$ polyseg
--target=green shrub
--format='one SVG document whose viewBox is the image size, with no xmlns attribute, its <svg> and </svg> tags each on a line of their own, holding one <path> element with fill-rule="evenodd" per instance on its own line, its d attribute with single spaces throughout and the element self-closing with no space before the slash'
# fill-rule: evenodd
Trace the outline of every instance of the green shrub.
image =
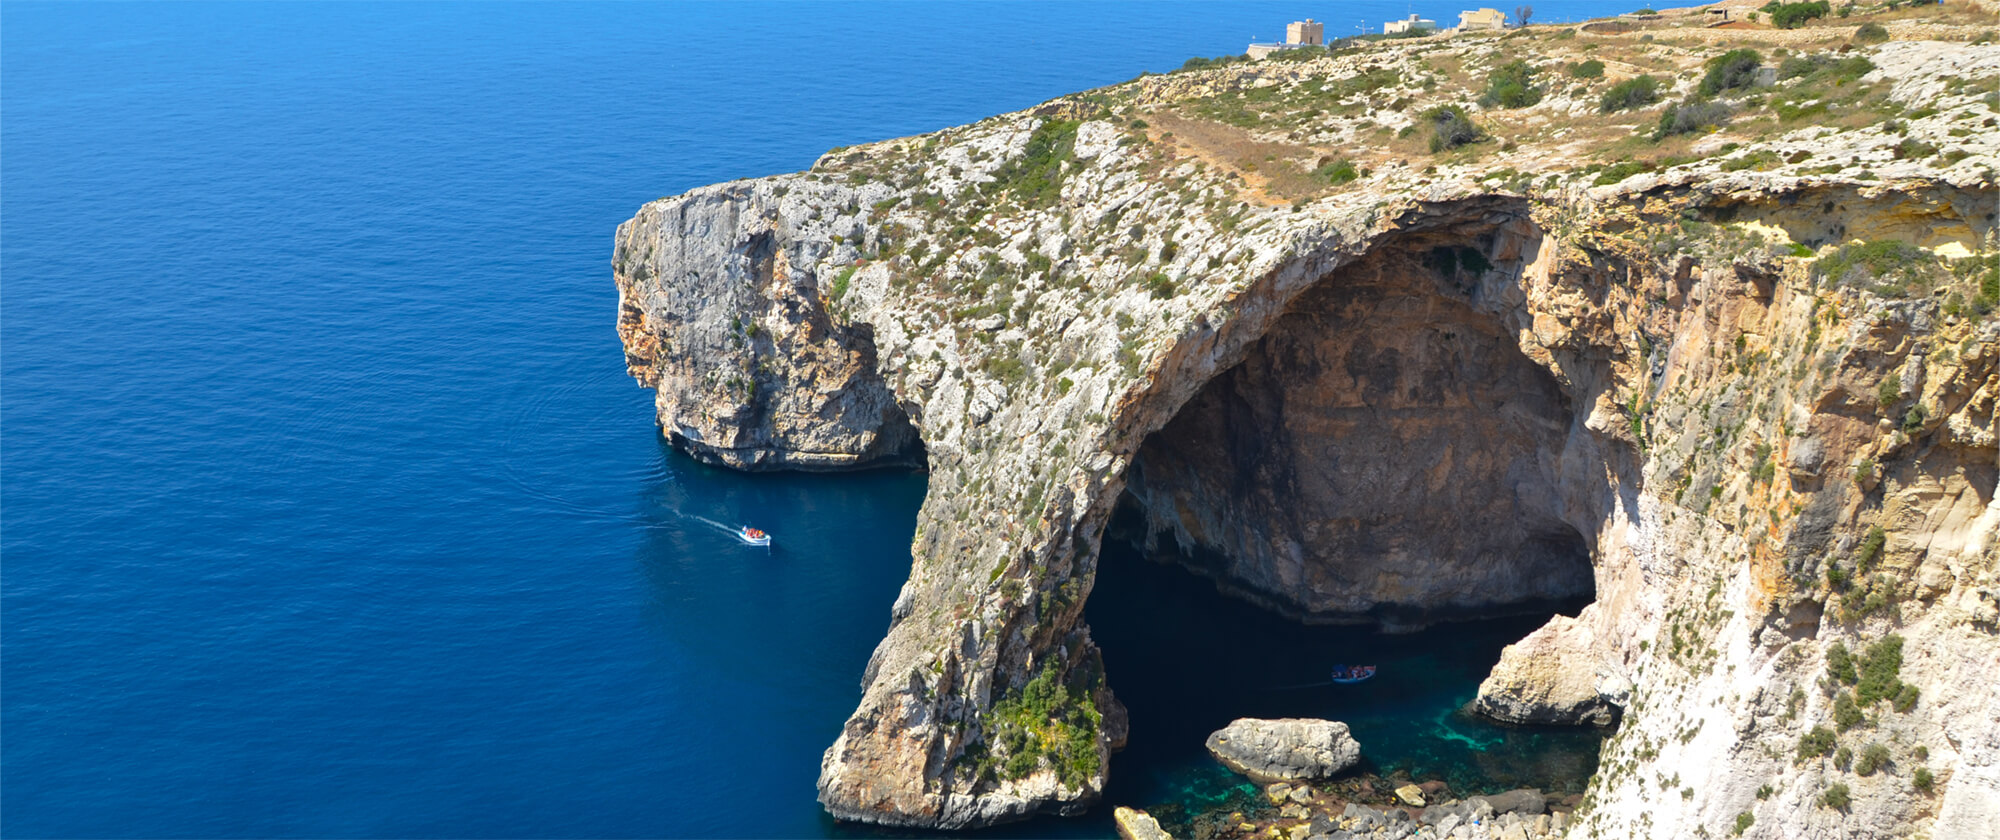
<svg viewBox="0 0 2000 840">
<path fill-rule="evenodd" d="M 1660 82 L 1657 78 L 1649 74 L 1639 76 L 1619 82 L 1607 89 L 1600 99 L 1600 110 L 1603 114 L 1644 107 L 1656 103 L 1659 99 Z"/>
<path fill-rule="evenodd" d="M 1893 240 L 1875 240 L 1857 244 L 1844 244 L 1814 262 L 1813 272 L 1817 277 L 1840 284 L 1859 285 L 1874 282 L 1873 290 L 1879 294 L 1898 294 L 1915 289 L 1927 289 L 1940 273 L 1936 257 L 1929 252 L 1905 242 Z"/>
<path fill-rule="evenodd" d="M 1833 710 L 1836 727 L 1839 732 L 1845 732 L 1863 723 L 1864 717 L 1860 707 L 1849 692 L 1843 691 L 1836 695 Z"/>
<path fill-rule="evenodd" d="M 1699 87 L 1702 96 L 1713 96 L 1730 90 L 1747 89 L 1755 84 L 1757 72 L 1762 65 L 1762 56 L 1757 51 L 1745 48 L 1729 51 L 1706 62 L 1707 71 Z"/>
<path fill-rule="evenodd" d="M 1073 155 L 1078 121 L 1050 119 L 1045 121 L 1032 132 L 1021 156 L 1009 161 L 994 172 L 994 179 L 983 187 L 989 194 L 1009 192 L 1024 205 L 1030 207 L 1045 207 L 1054 203 L 1059 196 L 1066 175 L 1065 165 Z"/>
<path fill-rule="evenodd" d="M 1934 777 L 1931 771 L 1926 767 L 1917 767 L 1912 774 L 1912 785 L 1915 790 L 1927 794 L 1933 793 L 1934 788 Z"/>
<path fill-rule="evenodd" d="M 1907 434 L 1914 435 L 1920 432 L 1927 418 L 1927 411 L 1923 405 L 1919 403 L 1911 407 L 1904 417 L 1902 424 L 1902 430 Z"/>
<path fill-rule="evenodd" d="M 1433 132 L 1429 144 L 1430 151 L 1434 153 L 1453 149 L 1485 139 L 1485 135 L 1471 120 L 1462 107 L 1455 105 L 1445 105 L 1431 108 L 1422 115 L 1422 119 L 1431 126 Z"/>
<path fill-rule="evenodd" d="M 1808 2 L 1780 3 L 1774 0 L 1761 8 L 1771 16 L 1772 24 L 1786 30 L 1796 28 L 1811 20 L 1823 18 L 1832 11 L 1830 4 L 1821 0 L 1812 0 Z"/>
<path fill-rule="evenodd" d="M 1053 661 L 1017 694 L 995 702 L 988 718 L 988 742 L 999 746 L 1005 757 L 1001 767 L 1005 778 L 1021 778 L 1035 771 L 1045 760 L 1056 770 L 1063 785 L 1080 789 L 1098 770 L 1097 734 L 1103 722 L 1084 685 L 1075 690 L 1059 681 Z"/>
<path fill-rule="evenodd" d="M 1594 180 L 1594 185 L 1606 185 L 1618 183 L 1634 175 L 1653 170 L 1653 166 L 1650 162 L 1638 161 L 1624 161 L 1605 168 Z"/>
<path fill-rule="evenodd" d="M 1662 114 L 1652 136 L 1654 140 L 1718 127 L 1727 122 L 1734 110 L 1722 103 L 1703 100 L 1691 100 L 1670 107 Z"/>
<path fill-rule="evenodd" d="M 1530 106 L 1540 101 L 1544 92 L 1533 84 L 1535 70 L 1525 60 L 1516 60 L 1498 68 L 1489 76 L 1488 85 L 1480 100 L 1482 106 L 1512 109 Z"/>
<path fill-rule="evenodd" d="M 1865 483 L 1873 479 L 1877 465 L 1873 458 L 1865 458 L 1853 467 L 1852 479 L 1857 483 Z"/>
<path fill-rule="evenodd" d="M 1872 775 L 1875 771 L 1884 767 L 1889 763 L 1890 757 L 1888 749 L 1880 743 L 1869 743 L 1863 750 L 1854 770 L 1857 775 L 1864 777 Z"/>
<path fill-rule="evenodd" d="M 1867 57 L 1856 55 L 1843 58 L 1832 54 L 1821 53 L 1808 56 L 1795 56 L 1787 58 L 1779 66 L 1776 77 L 1780 80 L 1804 78 L 1811 82 L 1831 82 L 1837 85 L 1846 83 L 1865 75 L 1874 69 L 1874 64 Z"/>
<path fill-rule="evenodd" d="M 1890 37 L 1886 29 L 1878 23 L 1868 22 L 1858 27 L 1853 37 L 1854 44 L 1874 44 L 1888 41 Z"/>
<path fill-rule="evenodd" d="M 1601 60 L 1590 59 L 1580 63 L 1571 64 L 1568 68 L 1568 74 L 1574 78 L 1583 79 L 1597 79 L 1603 76 L 1604 64 Z"/>
<path fill-rule="evenodd" d="M 1827 755 L 1833 751 L 1836 745 L 1836 734 L 1831 730 L 1823 726 L 1817 726 L 1801 736 L 1796 755 L 1798 760 L 1802 761 Z"/>
<path fill-rule="evenodd" d="M 1880 700 L 1895 695 L 1902 686 L 1898 678 L 1902 661 L 1903 640 L 1899 635 L 1889 634 L 1871 645 L 1860 662 L 1860 677 L 1855 689 L 1856 701 L 1864 708 Z"/>
<path fill-rule="evenodd" d="M 1850 767 L 1853 757 L 1852 750 L 1844 746 L 1838 749 L 1835 754 L 1833 759 L 1833 763 L 1836 768 L 1843 771 L 1847 771 Z"/>
<path fill-rule="evenodd" d="M 829 299 L 835 301 L 841 300 L 847 292 L 852 276 L 857 270 L 855 266 L 850 265 L 837 274 L 830 289 Z"/>
<path fill-rule="evenodd" d="M 1872 567 L 1886 543 L 1886 532 L 1879 526 L 1872 526 L 1865 536 L 1856 553 L 1856 568 L 1859 574 L 1866 574 Z M 1856 681 L 1850 666 L 1846 682 L 1852 684 Z"/>
<path fill-rule="evenodd" d="M 1154 272 L 1146 277 L 1144 285 L 1154 299 L 1168 299 L 1174 297 L 1177 293 L 1177 288 L 1172 278 L 1163 272 Z"/>
<path fill-rule="evenodd" d="M 1826 807 L 1838 810 L 1846 810 L 1851 802 L 1849 788 L 1843 783 L 1835 783 L 1826 790 L 1820 799 L 1820 804 Z"/>
<path fill-rule="evenodd" d="M 1735 821 L 1735 825 L 1733 831 L 1733 835 L 1740 836 L 1755 822 L 1753 815 L 1746 811 L 1738 814 Z"/>
<path fill-rule="evenodd" d="M 1314 173 L 1333 185 L 1340 185 L 1359 179 L 1360 173 L 1351 161 L 1344 159 L 1340 159 L 1320 166 Z"/>
<path fill-rule="evenodd" d="M 1920 690 L 1915 685 L 1902 684 L 1890 702 L 1897 713 L 1906 713 L 1912 710 L 1919 699 Z"/>
<path fill-rule="evenodd" d="M 1889 375 L 1884 376 L 1878 383 L 1876 395 L 1880 406 L 1885 409 L 1892 407 L 1901 401 L 1900 377 L 1892 370 Z"/>
<path fill-rule="evenodd" d="M 1213 67 L 1218 67 L 1230 64 L 1249 61 L 1249 57 L 1243 53 L 1212 58 L 1194 57 L 1187 60 L 1179 70 L 1195 70 Z"/>
</svg>

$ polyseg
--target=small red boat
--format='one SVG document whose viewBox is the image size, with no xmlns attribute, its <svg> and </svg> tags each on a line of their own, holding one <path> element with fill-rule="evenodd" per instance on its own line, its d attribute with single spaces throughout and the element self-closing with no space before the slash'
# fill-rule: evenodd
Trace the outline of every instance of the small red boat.
<svg viewBox="0 0 2000 840">
<path fill-rule="evenodd" d="M 1376 674 L 1377 666 L 1373 665 L 1340 665 L 1333 668 L 1330 681 L 1337 684 L 1346 684 L 1357 683 L 1371 678 Z"/>
</svg>

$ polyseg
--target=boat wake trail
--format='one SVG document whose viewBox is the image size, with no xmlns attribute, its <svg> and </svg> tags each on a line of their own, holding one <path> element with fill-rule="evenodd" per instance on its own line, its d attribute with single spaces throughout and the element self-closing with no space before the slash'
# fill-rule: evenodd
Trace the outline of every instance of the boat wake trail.
<svg viewBox="0 0 2000 840">
<path fill-rule="evenodd" d="M 705 524 L 728 536 L 736 537 L 740 534 L 740 529 L 722 523 L 696 514 L 681 514 L 685 517 Z"/>
</svg>

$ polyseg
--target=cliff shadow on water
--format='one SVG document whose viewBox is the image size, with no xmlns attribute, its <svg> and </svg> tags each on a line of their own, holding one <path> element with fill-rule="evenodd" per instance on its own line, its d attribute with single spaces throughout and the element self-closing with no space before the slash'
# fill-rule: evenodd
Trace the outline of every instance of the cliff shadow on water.
<svg viewBox="0 0 2000 840">
<path fill-rule="evenodd" d="M 1107 540 L 1086 617 L 1131 720 L 1129 746 L 1112 759 L 1105 802 L 1145 808 L 1174 830 L 1203 813 L 1273 808 L 1251 781 L 1215 763 L 1202 746 L 1208 735 L 1238 717 L 1309 717 L 1345 721 L 1362 747 L 1362 763 L 1341 778 L 1385 777 L 1445 781 L 1457 797 L 1533 786 L 1551 792 L 1578 793 L 1595 769 L 1603 731 L 1587 728 L 1502 726 L 1473 716 L 1464 709 L 1506 645 L 1532 631 L 1556 611 L 1574 616 L 1586 600 L 1542 605 L 1543 612 L 1441 624 L 1419 632 L 1390 634 L 1362 625 L 1306 625 L 1218 592 L 1212 583 L 1175 566 L 1149 561 L 1129 545 Z M 1328 672 L 1334 664 L 1375 664 L 1378 676 L 1362 684 L 1330 685 Z"/>
</svg>

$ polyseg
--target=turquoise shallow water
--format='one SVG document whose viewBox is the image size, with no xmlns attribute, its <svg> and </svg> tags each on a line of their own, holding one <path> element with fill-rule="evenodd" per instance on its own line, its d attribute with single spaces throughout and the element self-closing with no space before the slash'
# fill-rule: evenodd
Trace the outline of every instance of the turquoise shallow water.
<svg viewBox="0 0 2000 840">
<path fill-rule="evenodd" d="M 1110 799 L 1185 809 L 1238 808 L 1256 789 L 1209 758 L 1202 745 L 1207 735 L 1238 717 L 1313 717 L 1344 721 L 1363 748 L 1363 765 L 1353 772 L 1445 780 L 1459 796 L 1528 787 L 1575 793 L 1595 769 L 1600 735 L 1591 730 L 1501 726 L 1472 717 L 1461 711 L 1504 647 L 1546 621 L 1546 614 L 1438 625 L 1419 633 L 1389 635 L 1358 627 L 1302 626 L 1216 593 L 1212 583 L 1179 569 L 1142 559 L 1131 548 L 1108 542 L 1086 616 L 1105 657 L 1107 676 L 1132 716 L 1131 747 L 1113 759 Z M 1358 684 L 1328 685 L 1329 668 L 1336 664 L 1376 664 L 1378 676 Z"/>
<path fill-rule="evenodd" d="M 791 837 L 840 833 L 812 799 L 819 757 L 860 695 L 857 681 L 902 579 L 924 479 L 917 475 L 745 476 L 700 468 L 659 445 L 648 397 L 623 374 L 608 263 L 613 229 L 645 201 L 714 181 L 801 169 L 829 147 L 940 128 L 1224 52 L 1306 13 L 1337 21 L 1401 17 L 1408 4 L 892 2 L 796 3 L 24 3 L 0 2 L 0 643 L 0 834 L 12 837 Z M 1246 684 L 1243 662 L 1155 671 L 1196 677 L 1199 692 Z M 757 524 L 779 539 L 771 553 L 745 551 L 708 522 Z M 1131 674 L 1135 717 L 1145 706 L 1142 648 L 1107 645 L 1114 666 Z M 1113 766 L 1121 782 L 1149 785 L 1151 754 L 1138 747 Z M 1020 829 L 1103 834 L 1102 821 Z"/>
</svg>

